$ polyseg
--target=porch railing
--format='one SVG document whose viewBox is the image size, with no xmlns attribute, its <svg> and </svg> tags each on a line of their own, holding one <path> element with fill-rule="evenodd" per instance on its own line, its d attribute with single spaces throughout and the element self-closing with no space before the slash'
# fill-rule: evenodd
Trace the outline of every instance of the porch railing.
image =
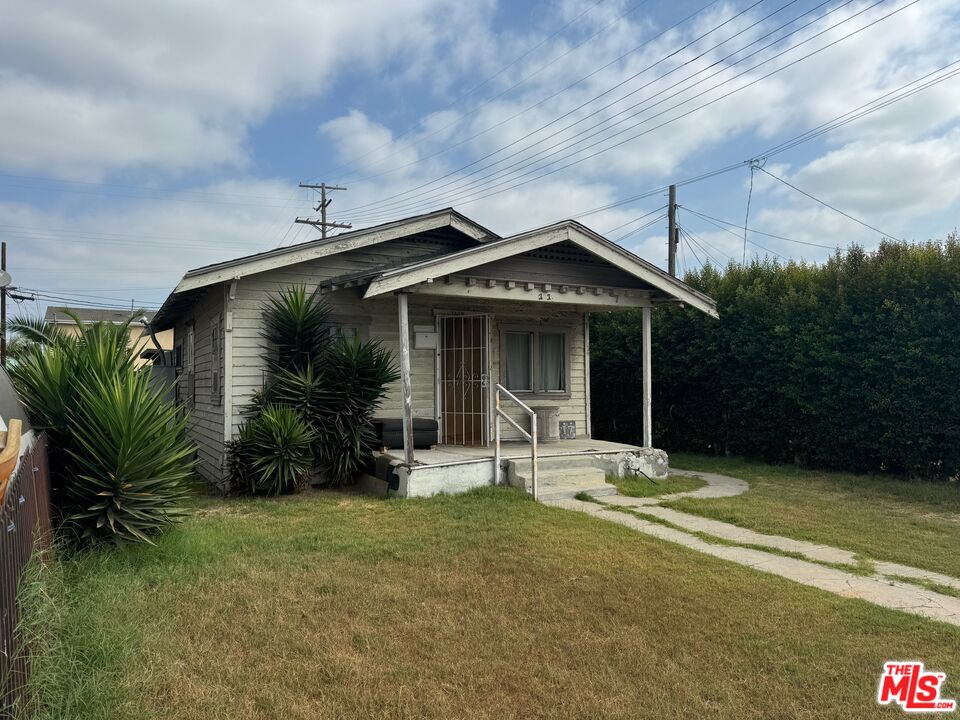
<svg viewBox="0 0 960 720">
<path fill-rule="evenodd" d="M 495 438 L 494 477 L 496 485 L 501 483 L 501 432 L 500 419 L 502 418 L 508 421 L 531 445 L 531 486 L 533 499 L 538 500 L 538 472 L 537 449 L 537 418 L 535 412 L 499 383 L 496 385 L 495 402 Z M 501 393 L 518 405 L 530 418 L 530 432 L 525 430 L 501 408 Z"/>
</svg>

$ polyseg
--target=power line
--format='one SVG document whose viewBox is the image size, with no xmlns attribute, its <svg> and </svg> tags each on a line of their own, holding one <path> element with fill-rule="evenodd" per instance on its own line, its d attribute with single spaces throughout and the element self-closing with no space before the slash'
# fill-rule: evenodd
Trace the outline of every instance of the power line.
<svg viewBox="0 0 960 720">
<path fill-rule="evenodd" d="M 701 270 L 705 270 L 705 264 L 701 261 L 699 256 L 694 248 L 692 244 L 690 244 L 689 239 L 684 236 L 690 250 L 694 257 L 697 261 L 701 268 Z M 681 235 L 683 236 L 682 230 Z"/>
<path fill-rule="evenodd" d="M 660 212 L 666 208 L 666 204 L 661 206 L 638 217 L 636 217 L 622 224 L 609 229 L 603 232 L 604 237 L 609 235 L 651 215 Z"/>
<path fill-rule="evenodd" d="M 827 0 L 756 39 L 708 65 L 630 106 L 578 132 L 571 137 L 563 139 L 539 151 L 528 157 L 522 158 L 505 167 L 469 182 L 464 186 L 454 190 L 454 186 L 465 182 L 469 177 L 500 164 L 537 146 L 614 106 L 681 69 L 696 62 L 708 53 L 720 47 L 792 5 L 796 0 L 791 1 L 740 30 L 736 33 L 637 88 L 557 130 L 525 147 L 511 153 L 499 160 L 490 163 L 432 191 L 425 190 L 410 197 L 383 204 L 381 209 L 427 195 L 432 192 L 451 193 L 474 192 L 485 184 L 485 180 L 503 175 L 506 171 L 517 168 L 508 174 L 514 175 L 521 170 L 549 157 L 553 156 L 615 127 L 640 114 L 642 111 L 630 112 L 644 105 L 654 98 L 661 98 L 647 109 L 651 109 L 681 94 L 745 61 L 788 37 L 797 33 L 826 16 L 841 9 L 855 0 L 850 0 L 800 27 L 729 65 L 685 88 L 667 96 L 663 96 L 663 92 L 677 87 L 731 58 L 794 23 L 798 19 L 828 4 Z M 638 77 L 715 31 L 721 25 L 691 41 L 681 48 L 663 57 L 659 60 L 570 111 L 519 138 L 512 143 L 497 150 L 478 160 L 421 187 L 427 187 L 438 182 L 444 178 L 494 155 L 534 135 L 560 120 L 587 106 L 604 95 Z M 604 138 L 599 142 L 604 142 L 646 121 L 632 124 L 619 133 Z M 740 77 L 742 74 L 711 87 L 707 93 Z M 701 93 L 671 107 L 668 111 L 691 101 L 705 93 Z M 625 114 L 628 116 L 607 127 L 601 127 L 610 123 L 616 118 Z M 750 6 L 739 14 L 745 13 L 754 6 Z M 407 191 L 393 197 L 398 197 L 412 191 Z M 430 202 L 436 202 L 438 198 L 433 198 Z M 776 57 L 763 61 L 768 62 Z M 557 148 L 556 152 L 548 152 Z M 548 167 L 550 163 L 540 168 Z M 582 150 L 577 150 L 574 155 Z"/>
<path fill-rule="evenodd" d="M 361 182 L 395 172 L 445 153 L 518 117 L 565 92 L 614 63 L 639 49 L 656 38 L 652 38 L 634 49 L 560 90 L 542 99 L 535 104 L 471 136 L 446 147 L 432 154 L 382 172 L 351 179 L 350 182 Z M 590 42 L 611 27 L 649 1 L 641 0 L 595 33 L 504 90 L 467 111 L 462 113 L 462 117 L 473 117 L 479 109 L 507 94 L 552 65 Z M 459 119 L 426 135 L 425 137 L 447 130 L 460 122 Z M 708 4 L 686 18 L 683 22 L 720 1 L 712 0 Z M 403 147 L 411 147 L 414 143 L 409 143 L 390 152 L 386 158 L 398 154 Z M 339 169 L 354 163 L 341 164 L 330 172 L 335 172 Z M 394 140 L 409 134 L 415 128 L 410 128 Z M 657 38 L 677 26 L 673 25 Z M 362 159 L 375 151 L 370 152 L 357 159 Z M 387 147 L 389 142 L 376 149 Z"/>
<path fill-rule="evenodd" d="M 666 214 L 663 213 L 642 225 L 627 232 L 613 240 L 614 242 L 619 243 L 625 239 L 655 225 L 666 218 Z"/>
<path fill-rule="evenodd" d="M 144 186 L 132 184 L 112 183 L 63 179 L 46 176 L 26 175 L 0 172 L 0 178 L 10 178 L 73 185 L 80 185 L 90 187 L 96 187 L 130 189 L 153 193 L 197 195 L 215 197 L 231 197 L 245 199 L 285 200 L 281 197 L 250 194 L 218 192 L 194 190 L 178 190 Z M 51 190 L 56 188 L 43 187 L 44 190 Z"/>
<path fill-rule="evenodd" d="M 617 83 L 563 114 L 547 123 L 538 127 L 532 131 L 528 132 L 519 138 L 467 164 L 445 174 L 436 179 L 380 200 L 371 202 L 348 208 L 347 211 L 354 211 L 377 205 L 382 206 L 389 200 L 405 197 L 416 191 L 429 187 L 438 183 L 443 180 L 486 160 L 515 145 L 531 137 L 537 133 L 553 125 L 563 119 L 590 105 L 592 103 L 647 72 L 680 53 L 684 50 L 698 42 L 741 16 L 762 2 L 764 0 L 756 0 L 753 4 L 741 11 L 728 18 L 723 22 L 685 44 L 679 48 L 663 56 L 659 59 L 638 72 Z M 668 30 L 638 46 L 634 51 L 660 37 L 673 28 L 668 28 Z M 468 138 L 457 144 L 461 144 L 473 138 Z M 573 126 L 568 126 L 560 130 L 567 129 Z M 678 24 L 687 21 L 685 19 Z M 613 64 L 618 61 L 614 61 L 609 64 Z M 514 156 L 516 152 L 507 158 Z M 475 173 L 470 173 L 468 177 Z M 791 0 L 793 3 L 797 0 Z M 407 201 L 412 198 L 406 198 Z"/>
<path fill-rule="evenodd" d="M 177 191 L 146 188 L 142 188 L 143 194 L 101 192 L 70 187 L 65 187 L 19 183 L 8 183 L 0 182 L 0 187 L 4 187 L 51 192 L 68 193 L 113 198 L 125 198 L 135 200 L 145 200 L 152 199 L 148 193 L 185 193 L 193 191 Z M 178 202 L 207 205 L 218 205 L 238 207 L 288 208 L 295 208 L 301 206 L 297 203 L 292 204 L 285 202 L 280 204 L 274 203 L 259 203 L 247 201 L 237 202 L 183 198 L 177 198 Z M 71 181 L 53 181 L 57 182 L 73 182 Z M 105 183 L 103 187 L 111 187 Z"/>
<path fill-rule="evenodd" d="M 762 167 L 758 167 L 761 171 L 796 191 L 822 205 L 865 227 L 878 233 L 882 236 L 888 237 L 897 240 L 897 236 L 885 232 L 849 214 L 801 189 L 782 178 L 766 170 Z"/>
<path fill-rule="evenodd" d="M 905 5 L 817 49 L 737 88 L 670 119 L 654 127 L 634 135 L 607 147 L 543 173 L 535 177 L 508 186 L 500 190 L 458 200 L 462 204 L 468 204 L 503 193 L 550 175 L 621 146 L 647 134 L 699 111 L 797 64 L 836 45 L 919 2 L 919 0 L 913 0 Z M 880 4 L 886 0 L 878 0 L 874 4 L 802 42 L 798 46 L 824 33 Z M 605 138 L 566 156 L 571 157 L 612 138 Z M 696 98 L 690 98 L 654 116 L 657 117 Z M 700 93 L 694 97 L 699 97 L 729 81 L 729 80 Z M 769 59 L 737 76 L 742 75 L 769 61 Z M 775 56 L 775 58 L 795 48 L 791 47 Z M 539 168 L 518 177 L 533 173 L 544 168 Z M 552 165 L 566 158 L 561 158 L 548 164 Z M 498 183 L 491 187 L 497 187 L 505 183 Z M 624 130 L 616 134 L 623 134 Z"/>
<path fill-rule="evenodd" d="M 686 236 L 687 242 L 690 243 L 694 243 L 715 266 L 719 268 L 722 268 L 724 264 L 713 256 L 703 245 L 693 238 L 692 234 L 685 229 L 681 227 L 679 229 L 681 236 Z"/>
<path fill-rule="evenodd" d="M 695 233 L 687 227 L 683 229 L 695 240 L 699 243 L 713 250 L 719 255 L 726 258 L 730 262 L 735 262 L 734 258 L 725 252 Z"/>
<path fill-rule="evenodd" d="M 730 228 L 735 228 L 741 231 L 745 228 L 735 222 L 719 219 L 686 206 L 682 206 L 688 211 L 721 229 L 731 234 L 739 240 L 743 239 L 741 235 L 733 232 Z M 749 232 L 760 235 L 793 243 L 831 250 L 836 250 L 838 246 L 830 246 L 812 242 L 799 240 L 758 230 L 754 228 L 749 228 Z M 757 244 L 752 241 L 748 239 L 753 244 Z"/>
</svg>

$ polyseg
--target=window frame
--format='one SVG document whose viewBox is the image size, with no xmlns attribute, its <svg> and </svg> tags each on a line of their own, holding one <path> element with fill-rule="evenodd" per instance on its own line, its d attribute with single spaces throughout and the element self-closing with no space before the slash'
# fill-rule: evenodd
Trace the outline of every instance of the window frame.
<svg viewBox="0 0 960 720">
<path fill-rule="evenodd" d="M 335 331 L 348 328 L 356 330 L 356 337 L 362 342 L 368 342 L 370 338 L 370 331 L 371 319 L 369 316 L 355 315 L 350 315 L 334 313 L 328 318 L 327 325 L 330 330 L 332 337 L 339 337 Z"/>
<path fill-rule="evenodd" d="M 570 343 L 572 327 L 565 325 L 543 324 L 502 323 L 500 327 L 499 368 L 500 381 L 505 387 L 506 347 L 506 338 L 508 333 L 526 333 L 531 335 L 530 383 L 532 390 L 509 390 L 519 398 L 568 400 L 571 396 L 571 348 Z M 564 390 L 543 390 L 542 385 L 542 371 L 540 355 L 541 334 L 560 335 L 562 339 L 562 354 Z"/>
</svg>

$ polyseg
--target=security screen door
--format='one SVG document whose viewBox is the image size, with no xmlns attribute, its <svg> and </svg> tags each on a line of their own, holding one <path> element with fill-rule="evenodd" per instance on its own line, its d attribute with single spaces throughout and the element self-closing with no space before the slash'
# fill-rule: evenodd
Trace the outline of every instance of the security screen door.
<svg viewBox="0 0 960 720">
<path fill-rule="evenodd" d="M 488 390 L 487 375 L 488 353 L 488 318 L 484 315 L 440 316 L 439 348 L 440 396 L 439 404 L 441 437 L 444 444 L 471 446 L 483 446 L 487 444 L 488 430 Z"/>
</svg>

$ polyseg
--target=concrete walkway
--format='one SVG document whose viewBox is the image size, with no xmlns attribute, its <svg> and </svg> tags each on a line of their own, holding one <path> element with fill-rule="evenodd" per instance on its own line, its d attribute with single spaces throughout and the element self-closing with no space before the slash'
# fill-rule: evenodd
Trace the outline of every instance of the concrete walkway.
<svg viewBox="0 0 960 720">
<path fill-rule="evenodd" d="M 917 585 L 891 579 L 895 576 L 911 577 L 960 590 L 960 579 L 894 563 L 872 561 L 873 574 L 867 576 L 846 570 L 842 567 L 861 568 L 861 560 L 850 551 L 819 544 L 755 532 L 735 525 L 661 507 L 659 503 L 683 497 L 710 498 L 736 496 L 750 488 L 743 480 L 712 473 L 678 471 L 700 477 L 709 483 L 704 487 L 693 491 L 650 498 L 634 498 L 617 495 L 602 498 L 602 503 L 567 499 L 546 501 L 547 504 L 586 513 L 713 556 L 847 597 L 860 599 L 885 607 L 960 626 L 960 598 L 933 592 Z M 717 539 L 724 542 L 711 542 L 703 536 Z M 788 557 L 775 551 L 798 557 Z"/>
</svg>

